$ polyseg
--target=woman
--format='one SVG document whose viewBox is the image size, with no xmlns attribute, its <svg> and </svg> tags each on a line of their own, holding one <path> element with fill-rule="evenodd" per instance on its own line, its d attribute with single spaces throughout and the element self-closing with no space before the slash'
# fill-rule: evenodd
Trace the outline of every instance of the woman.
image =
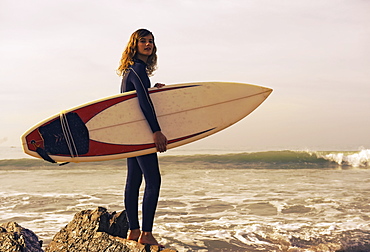
<svg viewBox="0 0 370 252">
<path fill-rule="evenodd" d="M 128 169 L 125 193 L 125 204 L 130 230 L 127 239 L 135 240 L 143 244 L 158 245 L 157 241 L 152 234 L 152 228 L 159 195 L 161 179 L 158 162 L 157 154 L 154 153 L 127 159 L 127 165 Z M 149 31 L 145 29 L 139 29 L 132 34 L 128 43 L 122 55 L 119 68 L 117 70 L 118 75 L 123 76 L 121 90 L 121 92 L 136 90 L 139 103 L 142 111 L 148 123 L 153 134 L 153 139 L 158 152 L 166 152 L 167 140 L 161 131 L 155 112 L 153 104 L 148 93 L 151 84 L 148 75 L 151 75 L 156 68 L 157 58 L 153 34 Z M 140 229 L 138 218 L 138 204 L 139 190 L 143 175 L 145 180 L 145 188 L 142 209 L 142 232 Z M 164 84 L 156 84 L 159 89 Z"/>
</svg>

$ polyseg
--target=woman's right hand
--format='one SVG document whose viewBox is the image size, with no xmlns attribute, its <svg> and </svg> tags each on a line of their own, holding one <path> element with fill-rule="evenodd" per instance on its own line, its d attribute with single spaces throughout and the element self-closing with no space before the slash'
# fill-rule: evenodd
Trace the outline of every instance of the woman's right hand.
<svg viewBox="0 0 370 252">
<path fill-rule="evenodd" d="M 166 136 L 160 131 L 157 131 L 153 133 L 153 136 L 154 142 L 156 146 L 158 152 L 165 152 L 167 149 L 167 144 L 168 144 Z"/>
<path fill-rule="evenodd" d="M 154 87 L 159 88 L 161 88 L 165 86 L 165 84 L 160 83 L 156 83 L 154 86 Z"/>
</svg>

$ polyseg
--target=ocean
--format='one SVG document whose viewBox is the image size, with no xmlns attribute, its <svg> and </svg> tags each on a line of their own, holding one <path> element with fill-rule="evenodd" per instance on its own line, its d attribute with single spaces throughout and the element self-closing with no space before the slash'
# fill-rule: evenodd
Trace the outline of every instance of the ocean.
<svg viewBox="0 0 370 252">
<path fill-rule="evenodd" d="M 370 251 L 370 149 L 351 151 L 301 151 L 287 150 L 229 153 L 225 150 L 217 153 L 204 151 L 200 154 L 189 153 L 160 155 L 160 162 L 162 177 L 161 193 L 153 231 L 159 242 L 167 247 L 181 251 L 287 251 L 291 252 L 310 251 Z M 15 221 L 22 226 L 35 232 L 46 246 L 55 234 L 69 222 L 77 212 L 102 206 L 111 211 L 123 211 L 123 192 L 126 174 L 125 160 L 119 160 L 89 163 L 73 163 L 61 166 L 34 159 L 20 157 L 18 148 L 3 150 L 0 156 L 0 223 Z"/>
</svg>

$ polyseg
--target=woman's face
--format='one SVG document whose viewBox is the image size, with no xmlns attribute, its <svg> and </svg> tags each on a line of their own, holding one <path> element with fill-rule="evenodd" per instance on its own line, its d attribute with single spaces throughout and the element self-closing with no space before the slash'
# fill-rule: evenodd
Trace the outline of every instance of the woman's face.
<svg viewBox="0 0 370 252">
<path fill-rule="evenodd" d="M 154 40 L 152 35 L 150 34 L 146 36 L 139 39 L 137 46 L 137 54 L 138 58 L 142 58 L 143 57 L 147 59 L 150 55 L 152 55 L 154 47 Z"/>
</svg>

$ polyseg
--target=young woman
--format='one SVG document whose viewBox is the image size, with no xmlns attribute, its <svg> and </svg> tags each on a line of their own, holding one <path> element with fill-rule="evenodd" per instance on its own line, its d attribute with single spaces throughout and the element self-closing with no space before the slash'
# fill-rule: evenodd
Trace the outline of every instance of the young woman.
<svg viewBox="0 0 370 252">
<path fill-rule="evenodd" d="M 159 245 L 157 241 L 153 236 L 152 231 L 153 223 L 159 195 L 161 179 L 158 162 L 157 153 L 155 153 L 126 159 L 128 169 L 125 193 L 125 206 L 129 223 L 130 230 L 127 238 L 131 240 L 135 240 L 143 244 Z M 149 31 L 145 29 L 139 29 L 132 34 L 120 61 L 120 65 L 117 70 L 118 75 L 122 76 L 121 92 L 136 90 L 139 103 L 142 111 L 148 123 L 153 134 L 153 139 L 157 149 L 160 153 L 166 151 L 167 140 L 162 132 L 158 122 L 153 104 L 148 93 L 148 89 L 151 85 L 148 75 L 152 75 L 156 68 L 157 58 L 153 34 Z M 142 231 L 140 231 L 140 227 L 138 219 L 138 204 L 139 190 L 143 175 L 145 180 L 145 188 L 142 206 Z M 164 84 L 155 84 L 159 89 Z"/>
</svg>

